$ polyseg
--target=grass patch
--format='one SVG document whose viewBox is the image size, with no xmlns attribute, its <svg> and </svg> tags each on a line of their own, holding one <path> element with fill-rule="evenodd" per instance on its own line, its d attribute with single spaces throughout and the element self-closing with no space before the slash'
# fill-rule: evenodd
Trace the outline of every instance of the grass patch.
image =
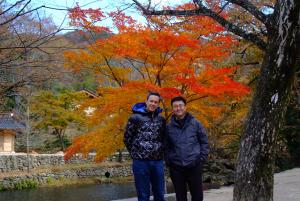
<svg viewBox="0 0 300 201">
<path fill-rule="evenodd" d="M 31 189 L 37 188 L 38 186 L 38 182 L 36 180 L 30 179 L 22 179 L 20 180 L 13 184 L 13 183 L 8 184 L 10 185 L 4 186 L 1 182 L 0 185 L 0 193 L 1 191 L 14 190 Z"/>
<path fill-rule="evenodd" d="M 15 182 L 14 189 L 18 190 L 25 189 L 33 189 L 38 187 L 38 182 L 34 180 L 30 179 L 23 179 L 21 180 L 16 183 Z"/>
<path fill-rule="evenodd" d="M 126 177 L 115 177 L 109 178 L 103 177 L 99 178 L 98 183 L 120 183 L 118 184 L 125 183 L 129 183 L 134 182 L 134 180 L 133 176 L 128 176 Z"/>
<path fill-rule="evenodd" d="M 59 187 L 71 185 L 82 185 L 93 184 L 97 184 L 120 183 L 126 183 L 133 182 L 134 180 L 132 176 L 127 176 L 129 177 L 116 177 L 112 178 L 100 177 L 78 178 L 74 179 L 74 178 L 71 179 L 63 177 L 64 178 L 53 179 L 55 178 L 49 177 L 47 178 L 47 182 L 44 184 L 39 185 L 39 187 Z"/>
<path fill-rule="evenodd" d="M 4 185 L 0 183 L 0 192 L 5 190 L 4 186 L 2 186 Z"/>
</svg>

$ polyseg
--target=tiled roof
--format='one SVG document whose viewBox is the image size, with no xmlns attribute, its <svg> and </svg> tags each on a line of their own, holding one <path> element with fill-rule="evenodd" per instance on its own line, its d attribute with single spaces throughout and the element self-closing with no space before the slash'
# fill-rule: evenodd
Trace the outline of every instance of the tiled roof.
<svg viewBox="0 0 300 201">
<path fill-rule="evenodd" d="M 25 127 L 26 126 L 22 123 L 18 121 L 14 118 L 11 116 L 7 114 L 0 114 L 0 129 L 24 129 Z"/>
</svg>

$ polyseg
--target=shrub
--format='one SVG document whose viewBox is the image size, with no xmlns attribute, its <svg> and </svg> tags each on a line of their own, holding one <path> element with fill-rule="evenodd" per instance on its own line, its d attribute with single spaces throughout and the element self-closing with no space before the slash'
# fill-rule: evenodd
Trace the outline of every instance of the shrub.
<svg viewBox="0 0 300 201">
<path fill-rule="evenodd" d="M 47 177 L 46 182 L 48 184 L 52 184 L 54 182 L 54 178 L 52 177 Z"/>
<path fill-rule="evenodd" d="M 36 180 L 28 179 L 21 179 L 23 180 L 19 180 L 16 184 L 15 182 L 15 189 L 19 190 L 24 189 L 30 189 L 37 188 L 38 184 Z"/>
<path fill-rule="evenodd" d="M 3 184 L 1 182 L 0 184 L 0 192 L 5 190 L 5 188 Z"/>
</svg>

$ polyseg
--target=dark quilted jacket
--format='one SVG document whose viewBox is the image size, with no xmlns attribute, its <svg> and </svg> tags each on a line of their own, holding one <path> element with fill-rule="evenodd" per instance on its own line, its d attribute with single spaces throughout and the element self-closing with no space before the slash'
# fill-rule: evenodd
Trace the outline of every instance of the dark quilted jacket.
<svg viewBox="0 0 300 201">
<path fill-rule="evenodd" d="M 173 164 L 179 166 L 187 167 L 191 167 L 195 166 L 199 163 L 203 163 L 207 160 L 208 152 L 209 152 L 208 139 L 204 128 L 198 120 L 188 113 L 187 114 L 182 126 L 179 122 L 175 120 L 174 116 L 172 116 L 171 121 L 166 127 L 166 137 L 165 135 L 166 143 L 166 154 L 165 159 L 168 166 Z"/>
<path fill-rule="evenodd" d="M 132 112 L 133 110 L 133 115 L 129 118 L 124 135 L 124 142 L 126 147 L 130 154 L 132 159 L 145 160 L 163 160 L 163 138 L 165 126 L 165 121 L 163 117 L 159 115 L 162 111 L 159 107 L 154 113 L 150 113 L 146 111 L 146 103 L 138 103 L 133 106 Z"/>
</svg>

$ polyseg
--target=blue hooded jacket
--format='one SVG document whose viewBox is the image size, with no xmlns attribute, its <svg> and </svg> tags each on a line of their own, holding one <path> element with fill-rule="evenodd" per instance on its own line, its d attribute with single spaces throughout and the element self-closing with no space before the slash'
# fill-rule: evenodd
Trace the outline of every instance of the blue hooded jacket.
<svg viewBox="0 0 300 201">
<path fill-rule="evenodd" d="M 159 114 L 163 111 L 161 108 L 157 108 L 155 112 L 147 112 L 145 103 L 136 103 L 132 109 L 133 113 L 129 119 L 126 128 L 124 135 L 124 143 L 131 156 L 132 159 L 143 160 L 162 160 L 164 152 L 163 147 L 165 124 L 165 119 Z"/>
</svg>

